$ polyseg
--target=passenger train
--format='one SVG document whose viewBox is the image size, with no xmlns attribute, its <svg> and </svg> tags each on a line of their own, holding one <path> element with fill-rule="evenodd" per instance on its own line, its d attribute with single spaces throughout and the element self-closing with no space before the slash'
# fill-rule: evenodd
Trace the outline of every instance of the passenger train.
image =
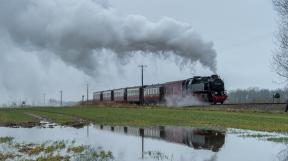
<svg viewBox="0 0 288 161">
<path fill-rule="evenodd" d="M 123 88 L 103 91 L 98 91 L 93 93 L 93 103 L 120 103 L 143 104 L 166 104 L 169 102 L 173 104 L 177 104 L 177 102 L 184 100 L 191 99 L 199 101 L 199 102 L 215 104 L 219 103 L 223 104 L 227 98 L 227 94 L 224 87 L 224 83 L 222 79 L 217 75 L 212 75 L 210 76 L 203 76 L 205 77 L 197 76 L 184 80 L 163 83 L 163 84 L 150 85 L 130 87 Z"/>
</svg>

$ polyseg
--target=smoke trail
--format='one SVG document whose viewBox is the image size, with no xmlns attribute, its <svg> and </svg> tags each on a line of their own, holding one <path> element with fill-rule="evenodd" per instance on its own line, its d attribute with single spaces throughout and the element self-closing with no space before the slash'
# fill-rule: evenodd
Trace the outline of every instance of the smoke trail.
<svg viewBox="0 0 288 161">
<path fill-rule="evenodd" d="M 39 51 L 49 51 L 46 53 L 54 53 L 66 63 L 72 65 L 88 74 L 90 74 L 97 70 L 97 65 L 101 60 L 97 59 L 97 54 L 114 53 L 119 58 L 127 58 L 136 53 L 153 53 L 156 55 L 162 55 L 168 53 L 172 53 L 182 58 L 184 63 L 191 63 L 200 62 L 203 66 L 207 67 L 214 72 L 216 71 L 216 53 L 211 42 L 204 42 L 189 24 L 184 23 L 168 18 L 164 18 L 157 22 L 151 22 L 142 16 L 136 15 L 120 16 L 114 9 L 109 7 L 107 1 L 99 0 L 51 0 L 47 1 L 31 0 L 0 0 L 0 31 L 6 32 L 17 44 L 26 50 Z"/>
</svg>

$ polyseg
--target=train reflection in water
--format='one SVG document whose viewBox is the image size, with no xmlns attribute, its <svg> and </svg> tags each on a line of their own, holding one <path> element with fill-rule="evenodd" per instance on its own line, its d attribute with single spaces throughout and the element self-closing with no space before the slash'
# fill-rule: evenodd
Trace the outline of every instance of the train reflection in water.
<svg viewBox="0 0 288 161">
<path fill-rule="evenodd" d="M 209 130 L 206 129 L 192 128 L 175 127 L 169 126 L 164 126 L 145 128 L 141 128 L 122 126 L 105 126 L 101 125 L 97 127 L 103 130 L 107 130 L 115 132 L 129 134 L 127 135 L 141 136 L 149 138 L 162 139 L 169 142 L 183 144 L 195 149 L 202 149 L 211 150 L 214 152 L 218 152 L 224 144 L 225 142 L 225 131 Z"/>
</svg>

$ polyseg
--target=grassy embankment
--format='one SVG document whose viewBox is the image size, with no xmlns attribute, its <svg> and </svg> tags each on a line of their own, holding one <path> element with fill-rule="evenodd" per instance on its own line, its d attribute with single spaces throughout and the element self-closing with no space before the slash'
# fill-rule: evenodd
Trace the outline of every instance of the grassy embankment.
<svg viewBox="0 0 288 161">
<path fill-rule="evenodd" d="M 277 131 L 288 132 L 288 114 L 282 113 L 262 112 L 258 112 L 246 110 L 233 110 L 214 108 L 184 108 L 128 108 L 119 108 L 93 107 L 87 106 L 85 107 L 42 108 L 35 108 L 0 110 L 0 123 L 7 122 L 36 121 L 35 119 L 25 114 L 29 113 L 48 118 L 58 123 L 64 124 L 68 124 L 71 122 L 79 121 L 80 118 L 98 124 L 120 125 L 143 126 L 168 125 L 203 127 L 237 128 L 264 131 Z"/>
</svg>

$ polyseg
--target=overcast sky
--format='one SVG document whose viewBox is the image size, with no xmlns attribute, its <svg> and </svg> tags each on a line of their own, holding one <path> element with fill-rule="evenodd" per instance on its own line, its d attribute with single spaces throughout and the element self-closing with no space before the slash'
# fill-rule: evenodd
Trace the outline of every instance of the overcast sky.
<svg viewBox="0 0 288 161">
<path fill-rule="evenodd" d="M 277 82 L 281 82 L 271 70 L 270 64 L 273 53 L 276 48 L 274 35 L 277 31 L 277 16 L 273 9 L 272 0 L 219 0 L 215 1 L 207 0 L 183 0 L 179 1 L 173 0 L 169 1 L 163 0 L 148 0 L 142 1 L 136 0 L 125 0 L 119 1 L 115 0 L 111 0 L 112 5 L 124 14 L 131 14 L 131 13 L 144 15 L 150 19 L 157 21 L 163 17 L 171 17 L 184 22 L 191 24 L 205 39 L 213 41 L 217 52 L 218 73 L 225 79 L 227 89 L 244 88 L 252 87 L 256 86 L 262 88 L 273 88 L 284 87 Z"/>
<path fill-rule="evenodd" d="M 214 74 L 211 70 L 214 61 L 213 57 L 203 59 L 204 65 L 200 63 L 187 64 L 181 65 L 182 61 L 179 57 L 163 55 L 157 56 L 148 53 L 144 54 L 138 53 L 123 61 L 119 61 L 113 54 L 102 55 L 103 51 L 98 55 L 84 59 L 71 59 L 60 52 L 63 48 L 48 50 L 44 41 L 36 42 L 32 48 L 21 40 L 21 36 L 28 40 L 30 35 L 23 36 L 20 25 L 15 27 L 17 32 L 6 32 L 5 25 L 0 40 L 1 57 L 0 72 L 0 94 L 2 103 L 23 100 L 38 103 L 43 102 L 43 93 L 48 98 L 59 99 L 59 90 L 64 90 L 64 100 L 80 100 L 85 91 L 86 82 L 90 84 L 90 98 L 93 91 L 138 85 L 140 84 L 140 69 L 136 66 L 143 63 L 148 66 L 145 70 L 145 84 L 151 84 L 189 78 L 195 75 L 207 75 Z M 227 90 L 254 87 L 274 89 L 284 87 L 283 81 L 273 73 L 270 62 L 274 51 L 277 47 L 275 43 L 275 34 L 277 30 L 277 16 L 273 9 L 271 0 L 219 0 L 215 1 L 207 0 L 147 0 L 143 1 L 137 0 L 111 0 L 102 5 L 113 9 L 118 15 L 124 17 L 130 15 L 140 15 L 146 17 L 147 21 L 158 22 L 164 18 L 171 18 L 177 21 L 176 25 L 181 26 L 185 30 L 183 23 L 191 25 L 204 42 L 213 42 L 213 48 L 216 52 L 217 72 L 225 81 Z M 88 65 L 93 58 L 97 59 L 97 72 L 92 74 Z M 9 12 L 3 12 L 1 21 L 10 25 L 11 8 Z M 15 0 L 13 4 L 19 10 L 23 9 L 24 5 Z M 35 19 L 31 18 L 31 24 L 22 27 L 32 26 Z M 214 53 L 210 50 L 208 45 L 207 50 L 212 57 Z M 0 0 L 1 6 L 9 0 Z M 118 51 L 119 47 L 111 46 L 112 49 Z M 184 59 L 197 58 L 193 57 L 184 57 Z M 32 43 L 37 36 L 31 38 Z M 49 48 L 54 46 L 49 43 Z M 47 2 L 47 6 L 52 5 Z M 30 33 L 25 30 L 25 34 Z M 59 13 L 56 9 L 55 14 Z M 208 44 L 199 44 L 203 46 Z M 195 34 L 190 32 L 192 36 Z M 158 50 L 154 48 L 150 50 Z"/>
</svg>

